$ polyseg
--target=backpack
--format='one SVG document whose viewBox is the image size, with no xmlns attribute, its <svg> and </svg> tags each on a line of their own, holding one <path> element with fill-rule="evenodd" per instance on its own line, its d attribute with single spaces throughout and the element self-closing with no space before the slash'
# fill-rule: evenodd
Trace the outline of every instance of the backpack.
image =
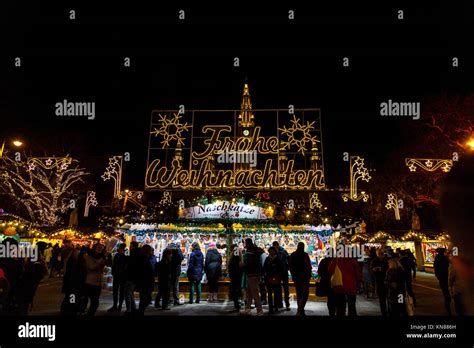
<svg viewBox="0 0 474 348">
<path fill-rule="evenodd" d="M 333 288 L 337 287 L 341 287 L 343 286 L 343 282 L 342 273 L 336 261 L 336 265 L 335 268 L 334 273 L 331 277 L 331 287 Z"/>
</svg>

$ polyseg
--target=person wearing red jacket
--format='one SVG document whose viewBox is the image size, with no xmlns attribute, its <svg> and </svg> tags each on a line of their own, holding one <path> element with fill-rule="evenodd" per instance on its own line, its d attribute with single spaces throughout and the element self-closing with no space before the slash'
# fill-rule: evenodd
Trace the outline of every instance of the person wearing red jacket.
<svg viewBox="0 0 474 348">
<path fill-rule="evenodd" d="M 362 272 L 356 259 L 347 257 L 337 257 L 330 262 L 328 269 L 330 274 L 334 275 L 336 271 L 336 266 L 340 270 L 342 277 L 342 284 L 334 286 L 332 283 L 333 290 L 336 296 L 336 316 L 345 316 L 346 310 L 346 303 L 348 306 L 348 316 L 357 316 L 356 307 L 356 302 L 357 286 L 362 280 Z"/>
</svg>

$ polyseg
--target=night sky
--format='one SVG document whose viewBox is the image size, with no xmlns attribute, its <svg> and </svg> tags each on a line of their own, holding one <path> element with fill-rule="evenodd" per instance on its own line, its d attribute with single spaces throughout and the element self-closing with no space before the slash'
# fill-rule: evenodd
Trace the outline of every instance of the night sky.
<svg viewBox="0 0 474 348">
<path fill-rule="evenodd" d="M 473 91 L 474 64 L 468 51 L 473 30 L 474 5 L 467 2 L 450 3 L 437 1 L 424 1 L 415 6 L 409 1 L 386 1 L 378 5 L 365 5 L 358 2 L 317 5 L 297 4 L 283 5 L 234 2 L 211 6 L 200 2 L 150 5 L 127 2 L 124 6 L 108 0 L 85 5 L 83 1 L 66 1 L 56 4 L 44 0 L 32 5 L 18 2 L 1 5 L 0 94 L 1 139 L 20 137 L 26 141 L 27 152 L 36 155 L 69 153 L 95 174 L 92 182 L 99 183 L 109 155 L 131 152 L 132 160 L 125 168 L 124 186 L 143 189 L 151 109 L 174 109 L 181 103 L 188 109 L 239 109 L 244 81 L 247 77 L 254 108 L 287 108 L 290 103 L 299 108 L 321 108 L 326 182 L 331 187 L 348 184 L 347 163 L 342 161 L 342 152 L 365 156 L 367 164 L 377 168 L 405 141 L 405 131 L 415 121 L 401 118 L 382 118 L 379 113 L 380 103 L 389 99 L 407 102 L 419 102 L 444 92 L 463 95 Z M 64 99 L 71 101 L 95 101 L 96 119 L 56 117 L 54 104 Z M 452 56 L 459 56 L 460 68 L 451 68 Z M 22 68 L 14 68 L 14 59 L 17 55 L 22 58 Z M 178 21 L 179 9 L 186 10 L 186 21 Z M 295 21 L 287 20 L 288 9 L 295 9 Z M 404 9 L 405 20 L 397 21 L 397 9 Z M 350 57 L 350 68 L 342 67 L 342 57 Z M 131 57 L 131 68 L 123 67 L 123 57 Z M 69 9 L 76 10 L 76 20 L 69 20 Z M 233 59 L 240 57 L 240 68 L 233 67 Z"/>
</svg>

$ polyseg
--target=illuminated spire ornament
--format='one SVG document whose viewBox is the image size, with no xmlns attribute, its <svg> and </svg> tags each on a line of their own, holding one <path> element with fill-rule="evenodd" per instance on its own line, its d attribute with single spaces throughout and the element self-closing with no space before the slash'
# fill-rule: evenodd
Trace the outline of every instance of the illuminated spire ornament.
<svg viewBox="0 0 474 348">
<path fill-rule="evenodd" d="M 368 202 L 369 195 L 362 191 L 360 195 L 357 191 L 357 184 L 358 180 L 362 180 L 368 182 L 371 180 L 368 169 L 364 165 L 364 158 L 357 156 L 350 156 L 350 192 L 342 195 L 344 202 L 348 202 L 349 200 L 356 201 L 363 200 L 363 202 Z"/>
<path fill-rule="evenodd" d="M 249 88 L 248 84 L 246 83 L 245 83 L 242 97 L 241 108 L 241 112 L 239 115 L 239 126 L 242 127 L 253 127 L 254 125 L 254 115 L 252 111 L 252 105 L 250 97 Z"/>
<path fill-rule="evenodd" d="M 393 209 L 395 214 L 395 218 L 396 220 L 400 220 L 400 215 L 399 211 L 398 200 L 396 194 L 392 193 L 390 193 L 389 195 L 388 193 L 388 198 L 387 202 L 385 206 L 387 210 Z"/>
<path fill-rule="evenodd" d="M 315 125 L 315 121 L 311 122 L 307 121 L 304 125 L 299 118 L 298 120 L 294 114 L 293 118 L 290 122 L 292 126 L 288 128 L 285 126 L 282 128 L 278 128 L 281 132 L 281 136 L 286 136 L 286 140 L 281 140 L 280 144 L 282 148 L 279 150 L 284 150 L 289 149 L 293 146 L 297 147 L 299 152 L 303 155 L 307 151 L 306 147 L 306 143 L 310 143 L 313 147 L 316 142 L 319 142 L 315 136 L 311 136 L 311 131 L 315 130 L 314 123 Z"/>
<path fill-rule="evenodd" d="M 184 117 L 178 113 L 173 113 L 173 117 L 168 117 L 167 115 L 163 115 L 159 114 L 161 125 L 160 129 L 155 127 L 151 134 L 156 135 L 154 137 L 161 136 L 163 140 L 161 142 L 162 148 L 169 147 L 171 141 L 176 141 L 178 146 L 179 145 L 185 146 L 184 141 L 185 139 L 182 134 L 183 132 L 188 131 L 191 127 L 191 125 L 187 123 L 181 123 L 180 119 Z"/>
</svg>

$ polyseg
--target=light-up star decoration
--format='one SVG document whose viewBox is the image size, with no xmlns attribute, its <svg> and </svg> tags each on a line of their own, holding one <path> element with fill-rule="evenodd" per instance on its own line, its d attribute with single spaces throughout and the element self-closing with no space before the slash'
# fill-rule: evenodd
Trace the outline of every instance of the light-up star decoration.
<svg viewBox="0 0 474 348">
<path fill-rule="evenodd" d="M 159 114 L 161 125 L 158 129 L 155 127 L 151 134 L 155 135 L 155 137 L 161 136 L 163 140 L 161 142 L 162 148 L 169 147 L 171 141 L 176 141 L 176 145 L 180 145 L 184 146 L 184 141 L 185 139 L 182 134 L 183 132 L 188 131 L 192 126 L 186 122 L 182 123 L 180 119 L 184 117 L 178 113 L 173 113 L 173 117 L 168 117 L 167 115 L 163 115 Z"/>
<path fill-rule="evenodd" d="M 85 206 L 84 217 L 88 217 L 89 213 L 89 207 L 92 206 L 96 207 L 98 204 L 98 202 L 96 198 L 96 193 L 93 191 L 88 191 L 87 194 Z"/>
<path fill-rule="evenodd" d="M 293 118 L 290 122 L 292 127 L 287 128 L 285 125 L 283 128 L 279 128 L 282 136 L 286 136 L 286 140 L 282 140 L 280 143 L 281 149 L 282 151 L 290 148 L 294 146 L 298 149 L 297 151 L 303 155 L 307 151 L 306 146 L 307 143 L 319 142 L 315 136 L 311 136 L 311 132 L 315 129 L 314 127 L 315 121 L 311 122 L 307 121 L 304 125 L 299 118 L 298 120 L 294 114 Z"/>
<path fill-rule="evenodd" d="M 317 193 L 313 193 L 311 194 L 310 195 L 310 209 L 314 209 L 318 208 L 318 209 L 322 208 L 322 204 L 321 201 L 320 201 Z"/>
<path fill-rule="evenodd" d="M 72 158 L 68 157 L 30 157 L 27 159 L 28 169 L 30 171 L 35 170 L 37 166 L 46 170 L 50 170 L 56 168 L 60 171 L 66 169 L 68 165 L 72 163 Z"/>
<path fill-rule="evenodd" d="M 388 198 L 387 202 L 385 206 L 387 210 L 393 209 L 395 214 L 395 218 L 396 220 L 400 220 L 400 216 L 398 202 L 396 194 L 390 193 L 389 195 L 388 193 Z"/>
<path fill-rule="evenodd" d="M 440 169 L 446 173 L 450 171 L 453 165 L 453 160 L 449 159 L 435 159 L 413 158 L 406 158 L 405 161 L 406 166 L 409 168 L 410 172 L 416 172 L 418 167 L 422 169 L 429 172 L 434 172 Z"/>
<path fill-rule="evenodd" d="M 101 177 L 104 181 L 113 180 L 114 182 L 114 198 L 119 198 L 120 194 L 121 185 L 122 171 L 122 156 L 114 156 L 109 159 L 109 164 L 104 173 Z"/>
<path fill-rule="evenodd" d="M 163 195 L 159 203 L 160 207 L 161 206 L 167 205 L 172 203 L 172 199 L 171 192 L 167 191 L 165 191 L 164 190 Z"/>
<path fill-rule="evenodd" d="M 350 156 L 350 190 L 349 194 L 346 193 L 342 195 L 344 202 L 348 202 L 350 200 L 354 201 L 358 201 L 362 199 L 363 202 L 368 202 L 369 195 L 362 191 L 360 195 L 357 191 L 357 184 L 358 180 L 362 180 L 368 182 L 371 180 L 368 169 L 364 165 L 364 158 L 357 156 Z"/>
</svg>

